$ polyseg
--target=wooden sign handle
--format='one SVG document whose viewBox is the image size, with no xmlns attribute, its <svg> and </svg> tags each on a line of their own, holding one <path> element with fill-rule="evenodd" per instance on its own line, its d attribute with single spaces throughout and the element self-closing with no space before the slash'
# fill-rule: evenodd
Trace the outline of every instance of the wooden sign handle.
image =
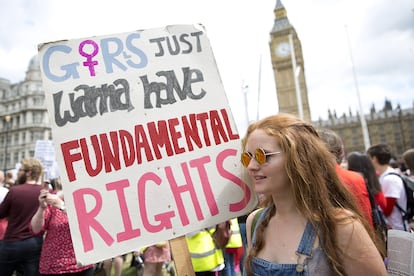
<svg viewBox="0 0 414 276">
<path fill-rule="evenodd" d="M 176 238 L 169 241 L 174 261 L 177 274 L 177 276 L 194 276 L 195 274 L 191 261 L 190 253 L 189 252 L 187 242 L 187 241 L 184 235 L 180 237 Z"/>
</svg>

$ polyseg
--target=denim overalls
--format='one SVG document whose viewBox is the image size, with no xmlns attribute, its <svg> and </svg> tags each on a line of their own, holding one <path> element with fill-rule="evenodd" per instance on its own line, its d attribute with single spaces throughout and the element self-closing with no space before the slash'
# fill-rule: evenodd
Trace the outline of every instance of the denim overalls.
<svg viewBox="0 0 414 276">
<path fill-rule="evenodd" d="M 300 275 L 304 276 L 311 275 L 331 275 L 331 270 L 327 260 L 326 256 L 320 247 L 315 248 L 313 253 L 312 248 L 315 241 L 316 232 L 312 224 L 308 222 L 306 226 L 297 250 L 298 258 L 298 264 L 284 264 L 274 263 L 255 257 L 252 258 L 253 275 L 263 276 L 270 275 L 268 276 L 274 275 L 283 276 Z M 262 213 L 256 223 L 252 239 L 252 245 L 254 246 L 256 239 L 256 230 L 259 223 L 265 216 L 268 211 L 267 207 Z"/>
</svg>

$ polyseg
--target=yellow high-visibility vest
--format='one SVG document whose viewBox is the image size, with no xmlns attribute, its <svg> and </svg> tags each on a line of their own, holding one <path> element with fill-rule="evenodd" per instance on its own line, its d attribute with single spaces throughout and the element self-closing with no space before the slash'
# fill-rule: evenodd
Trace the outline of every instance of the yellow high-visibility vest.
<svg viewBox="0 0 414 276">
<path fill-rule="evenodd" d="M 231 226 L 232 234 L 228 243 L 226 246 L 226 248 L 238 248 L 243 246 L 242 242 L 242 238 L 240 232 L 240 230 L 237 218 L 235 218 L 230 221 L 231 222 Z"/>
<path fill-rule="evenodd" d="M 202 230 L 195 235 L 190 237 L 186 237 L 190 255 L 194 271 L 197 272 L 211 271 L 219 266 L 224 263 L 224 260 L 222 250 L 216 248 L 210 233 L 206 230 Z"/>
</svg>

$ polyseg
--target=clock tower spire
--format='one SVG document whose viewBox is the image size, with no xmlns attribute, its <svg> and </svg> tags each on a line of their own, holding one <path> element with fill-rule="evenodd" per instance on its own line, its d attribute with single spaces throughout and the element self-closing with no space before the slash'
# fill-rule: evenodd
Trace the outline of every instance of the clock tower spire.
<svg viewBox="0 0 414 276">
<path fill-rule="evenodd" d="M 311 121 L 310 112 L 306 82 L 304 72 L 304 62 L 301 44 L 296 31 L 289 21 L 286 10 L 281 0 L 277 0 L 274 10 L 274 14 L 275 18 L 273 27 L 270 33 L 270 47 L 272 63 L 276 85 L 277 95 L 279 107 L 279 112 L 285 113 L 289 113 L 297 115 L 302 115 L 304 120 Z"/>
</svg>

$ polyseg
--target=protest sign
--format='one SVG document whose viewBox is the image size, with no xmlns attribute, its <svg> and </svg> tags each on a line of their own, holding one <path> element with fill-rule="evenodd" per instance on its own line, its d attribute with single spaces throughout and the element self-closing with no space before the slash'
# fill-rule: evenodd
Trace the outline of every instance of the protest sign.
<svg viewBox="0 0 414 276">
<path fill-rule="evenodd" d="M 35 146 L 34 157 L 40 160 L 44 168 L 45 174 L 45 179 L 48 180 L 54 178 L 58 178 L 59 174 L 57 167 L 55 155 L 55 150 L 53 145 L 53 141 L 49 140 L 37 140 Z"/>
<path fill-rule="evenodd" d="M 233 119 L 205 29 L 200 25 L 175 25 L 162 28 L 137 31 L 112 35 L 46 43 L 39 45 L 39 58 L 55 148 L 55 152 L 61 176 L 75 253 L 78 261 L 83 264 L 92 263 L 164 240 L 169 240 L 243 214 L 254 208 L 257 202 L 249 186 L 241 177 L 240 155 L 241 147 L 240 138 Z"/>
</svg>

